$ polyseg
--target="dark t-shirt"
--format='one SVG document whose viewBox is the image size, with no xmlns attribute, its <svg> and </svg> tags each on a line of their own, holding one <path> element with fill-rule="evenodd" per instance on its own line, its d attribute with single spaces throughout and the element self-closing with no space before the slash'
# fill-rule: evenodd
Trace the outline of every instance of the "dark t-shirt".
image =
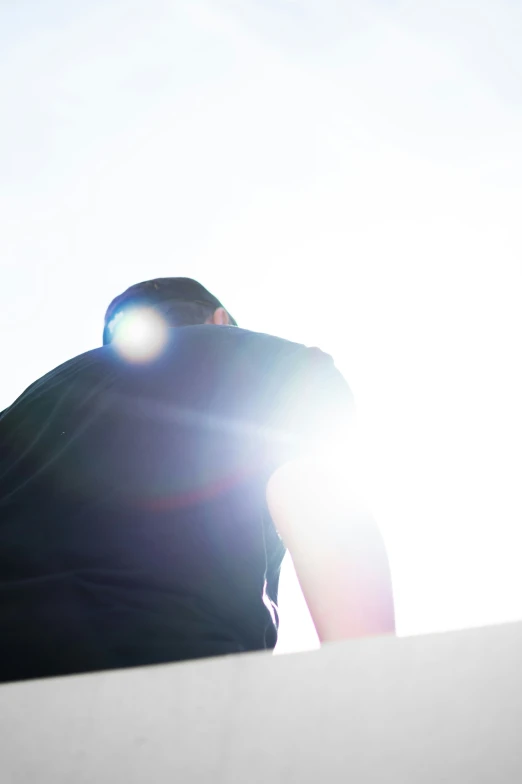
<svg viewBox="0 0 522 784">
<path fill-rule="evenodd" d="M 344 429 L 352 414 L 352 394 L 329 354 L 272 336 L 231 327 L 202 325 L 171 330 L 167 347 L 156 360 L 136 365 L 121 358 L 111 346 L 95 349 L 64 363 L 28 388 L 0 417 L 0 682 L 274 648 L 277 640 L 277 585 L 284 549 L 266 507 L 265 492 L 268 476 L 280 465 Z"/>
</svg>

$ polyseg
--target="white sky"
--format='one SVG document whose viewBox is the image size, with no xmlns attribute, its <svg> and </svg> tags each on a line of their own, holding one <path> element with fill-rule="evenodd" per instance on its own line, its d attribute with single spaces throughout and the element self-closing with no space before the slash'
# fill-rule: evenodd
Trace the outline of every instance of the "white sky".
<svg viewBox="0 0 522 784">
<path fill-rule="evenodd" d="M 372 479 L 372 506 L 387 538 L 392 565 L 401 635 L 522 619 L 522 573 L 520 559 L 522 439 L 520 349 L 522 158 L 522 5 L 514 0 L 425 1 L 347 0 L 148 0 L 144 2 L 105 0 L 19 0 L 0 4 L 0 309 L 3 367 L 0 408 L 6 407 L 34 380 L 66 359 L 100 344 L 104 310 L 113 296 L 137 280 L 172 275 L 195 277 L 220 297 L 243 327 L 318 346 L 332 355 L 355 393 Z M 317 641 L 291 567 L 282 574 L 280 651 L 312 647 Z"/>
</svg>

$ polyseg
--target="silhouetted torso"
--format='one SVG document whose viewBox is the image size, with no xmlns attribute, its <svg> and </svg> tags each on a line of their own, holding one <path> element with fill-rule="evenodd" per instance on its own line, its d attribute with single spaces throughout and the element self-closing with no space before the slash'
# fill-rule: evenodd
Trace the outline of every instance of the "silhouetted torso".
<svg viewBox="0 0 522 784">
<path fill-rule="evenodd" d="M 277 583 L 284 547 L 274 528 L 265 503 L 266 481 L 276 466 L 298 453 L 322 424 L 321 401 L 327 385 L 342 416 L 350 409 L 351 393 L 327 354 L 271 336 L 230 327 L 199 326 L 171 330 L 168 346 L 158 359 L 138 366 L 124 360 L 109 345 L 74 358 L 40 379 L 0 416 L 0 680 L 6 681 L 274 648 L 277 640 Z"/>
</svg>

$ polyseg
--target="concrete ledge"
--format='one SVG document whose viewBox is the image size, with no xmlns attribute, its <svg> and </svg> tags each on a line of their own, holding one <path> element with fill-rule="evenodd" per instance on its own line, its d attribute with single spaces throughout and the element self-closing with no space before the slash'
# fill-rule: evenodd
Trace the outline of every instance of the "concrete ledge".
<svg viewBox="0 0 522 784">
<path fill-rule="evenodd" d="M 522 779 L 522 623 L 400 639 L 378 638 L 326 645 L 319 651 L 277 656 L 263 653 L 0 685 L 1 784 L 141 784 L 146 781 L 155 784 L 245 784 L 394 783 L 514 784 Z"/>
</svg>

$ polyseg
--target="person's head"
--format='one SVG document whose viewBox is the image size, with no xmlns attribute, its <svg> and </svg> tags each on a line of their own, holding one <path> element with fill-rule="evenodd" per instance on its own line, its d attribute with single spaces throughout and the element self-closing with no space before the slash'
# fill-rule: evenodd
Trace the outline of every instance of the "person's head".
<svg viewBox="0 0 522 784">
<path fill-rule="evenodd" d="M 178 327 L 200 325 L 238 326 L 235 320 L 216 297 L 195 280 L 187 278 L 158 278 L 133 285 L 111 302 L 105 315 L 103 338 L 104 345 L 110 343 L 114 334 L 114 328 L 122 316 L 132 309 L 145 308 L 153 310 L 169 327 Z"/>
</svg>

